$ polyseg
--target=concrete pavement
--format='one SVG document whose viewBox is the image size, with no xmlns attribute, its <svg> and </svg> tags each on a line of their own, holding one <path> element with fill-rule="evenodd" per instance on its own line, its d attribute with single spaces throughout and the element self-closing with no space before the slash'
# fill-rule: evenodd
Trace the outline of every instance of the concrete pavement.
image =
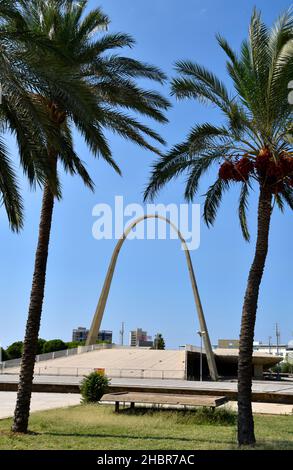
<svg viewBox="0 0 293 470">
<path fill-rule="evenodd" d="M 37 411 L 52 409 L 71 406 L 80 404 L 81 395 L 75 394 L 66 394 L 62 393 L 58 394 L 50 393 L 32 393 L 31 410 L 32 412 Z M 16 392 L 0 392 L 0 419 L 8 418 L 13 416 L 15 406 L 16 398 Z"/>
<path fill-rule="evenodd" d="M 293 413 L 293 406 L 291 405 L 287 405 L 275 403 L 255 403 L 255 401 L 252 405 L 253 413 L 256 414 L 260 414 L 283 415 L 292 415 Z M 223 407 L 231 409 L 236 412 L 238 408 L 237 406 L 237 402 L 233 401 L 231 401 L 226 404 L 221 406 Z"/>
<path fill-rule="evenodd" d="M 111 384 L 115 386 L 135 386 L 163 388 L 185 389 L 192 390 L 208 389 L 212 392 L 214 390 L 233 391 L 237 391 L 237 381 L 235 380 L 220 381 L 216 382 L 206 381 L 202 382 L 198 381 L 175 380 L 147 379 L 121 378 L 111 378 Z M 253 381 L 253 391 L 257 392 L 280 393 L 284 392 L 293 394 L 293 381 L 272 382 L 266 381 Z M 83 377 L 52 375 L 36 375 L 34 379 L 34 383 L 39 384 L 68 384 L 77 385 L 82 381 Z M 0 383 L 18 383 L 18 375 L 10 374 L 0 374 Z"/>
<path fill-rule="evenodd" d="M 115 386 L 134 386 L 164 388 L 184 389 L 193 390 L 207 389 L 211 391 L 215 390 L 230 391 L 237 391 L 237 381 L 235 380 L 220 381 L 216 382 L 206 381 L 191 381 L 175 379 L 171 380 L 151 379 L 117 378 L 111 378 L 111 384 Z M 293 394 L 293 381 L 272 382 L 266 381 L 253 381 L 252 392 L 257 392 L 280 393 L 284 392 Z M 83 377 L 52 375 L 35 375 L 34 379 L 34 383 L 39 384 L 68 384 L 77 385 L 81 383 Z M 0 383 L 18 383 L 18 375 L 14 374 L 0 374 Z"/>
</svg>

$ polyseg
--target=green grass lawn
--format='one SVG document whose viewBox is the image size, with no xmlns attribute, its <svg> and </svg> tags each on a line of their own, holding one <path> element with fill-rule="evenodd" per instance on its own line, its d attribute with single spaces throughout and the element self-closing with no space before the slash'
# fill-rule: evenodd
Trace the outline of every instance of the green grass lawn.
<svg viewBox="0 0 293 470">
<path fill-rule="evenodd" d="M 82 405 L 68 408 L 35 413 L 31 414 L 30 427 L 31 434 L 25 435 L 15 435 L 10 432 L 11 419 L 0 420 L 0 449 L 91 449 L 98 450 L 123 449 L 130 450 L 134 449 L 147 450 L 161 449 L 172 450 L 223 449 L 237 449 L 236 438 L 236 416 L 224 410 L 217 410 L 214 415 L 207 410 L 195 412 L 137 410 L 133 413 L 122 410 L 120 414 L 114 414 L 113 406 L 99 405 Z M 293 449 L 293 416 L 256 416 L 255 420 L 258 443 L 256 449 Z"/>
</svg>

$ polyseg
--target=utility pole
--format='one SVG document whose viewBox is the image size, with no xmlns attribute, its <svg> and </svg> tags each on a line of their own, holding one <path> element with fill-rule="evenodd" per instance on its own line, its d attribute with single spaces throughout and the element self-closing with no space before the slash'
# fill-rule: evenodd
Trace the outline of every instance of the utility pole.
<svg viewBox="0 0 293 470">
<path fill-rule="evenodd" d="M 124 344 L 124 322 L 122 322 L 120 333 L 120 342 L 123 347 Z"/>
<path fill-rule="evenodd" d="M 277 355 L 279 355 L 279 351 L 280 337 L 280 332 L 279 327 L 277 322 L 276 324 L 276 331 L 277 347 Z"/>
<path fill-rule="evenodd" d="M 269 354 L 271 354 L 271 341 L 272 337 L 270 335 L 269 337 Z"/>
</svg>

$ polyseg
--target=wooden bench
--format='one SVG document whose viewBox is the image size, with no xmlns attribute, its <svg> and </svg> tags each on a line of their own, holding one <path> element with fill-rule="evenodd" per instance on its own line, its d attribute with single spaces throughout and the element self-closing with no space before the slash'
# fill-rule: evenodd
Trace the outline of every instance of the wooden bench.
<svg viewBox="0 0 293 470">
<path fill-rule="evenodd" d="M 119 412 L 119 407 L 120 403 L 130 403 L 130 408 L 134 410 L 135 403 L 159 405 L 174 405 L 200 407 L 207 407 L 213 409 L 227 402 L 228 401 L 227 397 L 223 396 L 184 395 L 180 394 L 179 395 L 173 394 L 156 393 L 134 392 L 117 392 L 103 395 L 101 402 L 115 402 L 115 412 Z"/>
</svg>

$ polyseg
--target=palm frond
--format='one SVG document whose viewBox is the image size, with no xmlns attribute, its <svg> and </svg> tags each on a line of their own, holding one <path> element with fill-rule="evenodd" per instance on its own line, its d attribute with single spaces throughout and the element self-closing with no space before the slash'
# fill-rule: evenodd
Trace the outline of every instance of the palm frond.
<svg viewBox="0 0 293 470">
<path fill-rule="evenodd" d="M 226 87 L 213 73 L 209 71 L 205 68 L 197 64 L 190 61 L 178 61 L 175 68 L 177 73 L 181 74 L 196 80 L 208 87 L 211 91 L 225 102 L 229 102 L 229 95 Z"/>
<path fill-rule="evenodd" d="M 23 226 L 23 207 L 22 200 L 20 194 L 15 172 L 11 165 L 9 156 L 6 148 L 2 140 L 0 140 L 0 205 L 4 204 L 7 215 L 11 229 L 18 232 Z"/>
<path fill-rule="evenodd" d="M 249 242 L 250 240 L 250 235 L 247 222 L 248 199 L 249 195 L 249 184 L 245 182 L 245 183 L 242 184 L 240 196 L 239 201 L 239 207 L 238 211 L 240 224 L 243 236 L 245 240 Z"/>
<path fill-rule="evenodd" d="M 188 175 L 185 187 L 185 199 L 190 202 L 192 202 L 198 190 L 199 185 L 201 176 L 206 173 L 209 168 L 216 162 L 218 162 L 219 158 L 219 153 L 220 149 L 216 148 L 214 151 L 210 151 L 203 155 L 193 159 L 192 166 L 188 171 Z"/>
<path fill-rule="evenodd" d="M 204 212 L 203 214 L 205 222 L 209 227 L 214 224 L 218 209 L 220 205 L 222 198 L 223 194 L 229 187 L 229 182 L 223 181 L 222 179 L 218 178 L 214 184 L 210 186 L 210 187 L 205 195 Z"/>
<path fill-rule="evenodd" d="M 145 200 L 154 198 L 158 192 L 168 181 L 186 171 L 188 172 L 188 177 L 185 190 L 185 196 L 187 200 L 192 200 L 198 188 L 199 180 L 202 175 L 211 165 L 229 152 L 230 148 L 229 144 L 230 140 L 230 135 L 229 130 L 224 127 L 220 127 L 214 126 L 208 123 L 204 123 L 194 127 L 189 134 L 185 142 L 174 146 L 169 152 L 156 162 L 151 172 L 150 182 L 145 191 L 144 198 Z"/>
<path fill-rule="evenodd" d="M 277 194 L 274 195 L 274 200 L 281 212 L 284 212 L 285 206 L 284 208 L 284 203 L 283 199 L 281 195 L 277 193 Z"/>
<path fill-rule="evenodd" d="M 283 189 L 281 192 L 282 197 L 291 210 L 293 210 L 293 188 L 287 184 L 285 184 Z"/>
</svg>

